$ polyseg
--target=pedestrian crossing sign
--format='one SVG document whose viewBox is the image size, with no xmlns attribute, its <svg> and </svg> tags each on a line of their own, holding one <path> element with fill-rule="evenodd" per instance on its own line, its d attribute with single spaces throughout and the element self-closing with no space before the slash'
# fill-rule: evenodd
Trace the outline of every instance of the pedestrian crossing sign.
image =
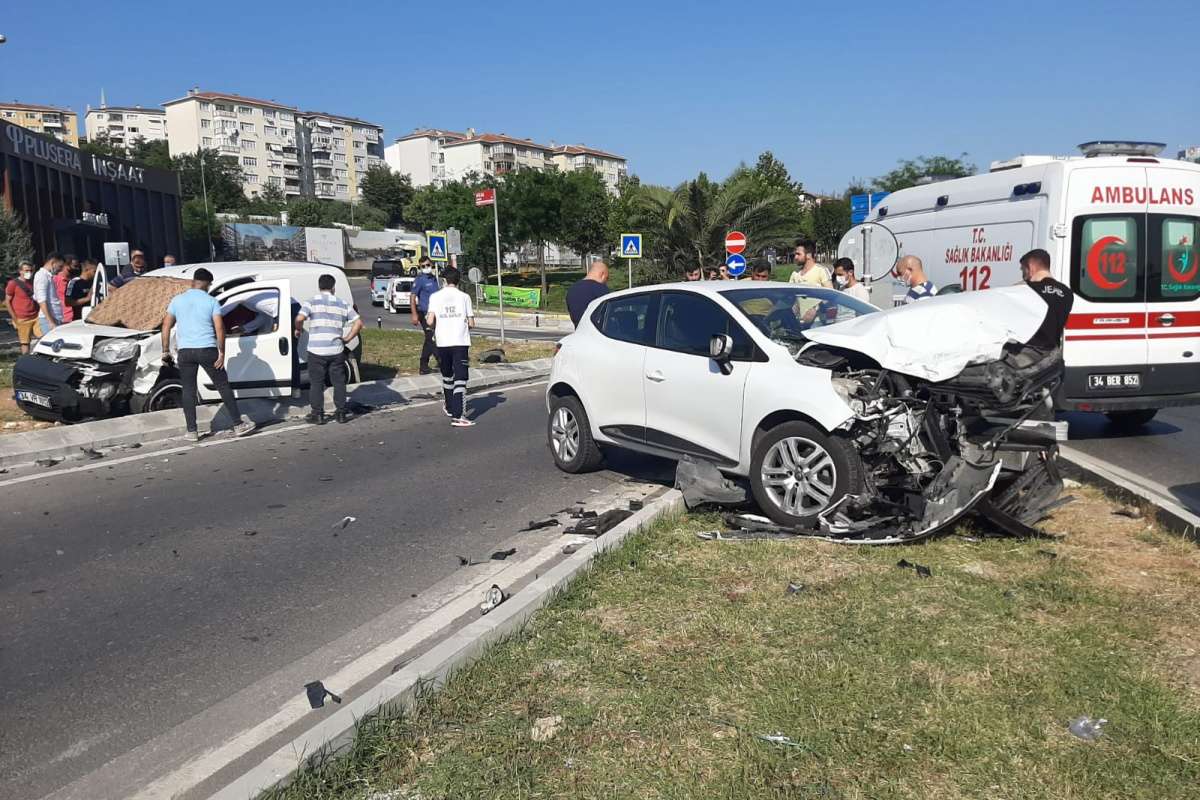
<svg viewBox="0 0 1200 800">
<path fill-rule="evenodd" d="M 426 231 L 429 254 L 429 258 L 434 261 L 447 261 L 448 257 L 447 238 L 445 232 Z"/>
<path fill-rule="evenodd" d="M 628 258 L 642 258 L 642 234 L 632 233 L 621 234 L 621 257 Z"/>
</svg>

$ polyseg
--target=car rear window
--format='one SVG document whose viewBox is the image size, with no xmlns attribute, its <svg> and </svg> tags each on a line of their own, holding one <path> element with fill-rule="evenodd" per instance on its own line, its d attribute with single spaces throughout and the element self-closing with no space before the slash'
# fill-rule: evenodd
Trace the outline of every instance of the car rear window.
<svg viewBox="0 0 1200 800">
<path fill-rule="evenodd" d="M 608 301 L 603 304 L 603 313 L 599 325 L 601 332 L 606 336 L 616 340 L 645 345 L 653 345 L 657 320 L 658 293 L 646 293 L 637 295 L 625 296 Z"/>
<path fill-rule="evenodd" d="M 1142 298 L 1141 232 L 1144 215 L 1099 215 L 1076 218 L 1073 252 L 1073 288 L 1082 296 L 1091 301 L 1122 301 Z"/>
</svg>

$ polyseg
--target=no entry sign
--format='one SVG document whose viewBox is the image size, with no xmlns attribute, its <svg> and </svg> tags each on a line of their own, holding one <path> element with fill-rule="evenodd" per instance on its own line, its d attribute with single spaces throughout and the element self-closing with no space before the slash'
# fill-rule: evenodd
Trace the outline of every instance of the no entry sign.
<svg viewBox="0 0 1200 800">
<path fill-rule="evenodd" d="M 744 234 L 738 231 L 732 231 L 727 234 L 725 241 L 725 247 L 728 253 L 733 254 L 740 254 L 746 249 L 746 238 Z"/>
</svg>

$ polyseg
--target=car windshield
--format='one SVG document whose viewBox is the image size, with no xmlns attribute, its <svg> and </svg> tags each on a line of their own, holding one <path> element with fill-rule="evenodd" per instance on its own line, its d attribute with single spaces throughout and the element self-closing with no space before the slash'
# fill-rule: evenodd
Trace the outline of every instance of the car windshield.
<svg viewBox="0 0 1200 800">
<path fill-rule="evenodd" d="M 834 324 L 878 311 L 875 307 L 836 290 L 805 286 L 784 286 L 765 284 L 758 288 L 751 287 L 721 290 L 721 294 L 732 303 L 761 331 L 773 340 L 793 348 L 805 341 L 804 331 Z"/>
</svg>

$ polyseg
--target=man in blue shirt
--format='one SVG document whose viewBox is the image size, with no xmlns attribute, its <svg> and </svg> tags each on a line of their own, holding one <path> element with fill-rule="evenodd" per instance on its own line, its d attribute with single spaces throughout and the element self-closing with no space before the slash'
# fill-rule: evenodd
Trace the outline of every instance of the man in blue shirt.
<svg viewBox="0 0 1200 800">
<path fill-rule="evenodd" d="M 584 279 L 577 282 L 568 289 L 565 299 L 569 314 L 576 329 L 588 306 L 594 300 L 610 292 L 607 284 L 609 273 L 607 264 L 599 259 L 592 262 Z"/>
<path fill-rule="evenodd" d="M 421 272 L 415 280 L 411 288 L 410 307 L 413 326 L 421 326 L 424 334 L 424 340 L 421 351 L 419 373 L 423 375 L 431 373 L 429 358 L 436 355 L 433 332 L 426 319 L 430 297 L 441 288 L 437 277 L 433 275 L 432 261 L 427 257 L 423 257 L 420 261 Z"/>
<path fill-rule="evenodd" d="M 226 409 L 234 423 L 233 433 L 237 436 L 243 436 L 252 432 L 256 426 L 251 420 L 243 421 L 225 369 L 225 332 L 219 304 L 208 292 L 213 276 L 207 269 L 199 268 L 194 271 L 191 288 L 171 299 L 162 326 L 162 361 L 165 367 L 177 362 L 182 384 L 182 402 L 188 438 L 195 442 L 200 440 L 196 418 L 196 392 L 198 371 L 202 368 L 219 393 Z M 170 353 L 170 337 L 172 329 L 178 327 L 176 336 L 178 351 L 177 360 Z"/>
</svg>

